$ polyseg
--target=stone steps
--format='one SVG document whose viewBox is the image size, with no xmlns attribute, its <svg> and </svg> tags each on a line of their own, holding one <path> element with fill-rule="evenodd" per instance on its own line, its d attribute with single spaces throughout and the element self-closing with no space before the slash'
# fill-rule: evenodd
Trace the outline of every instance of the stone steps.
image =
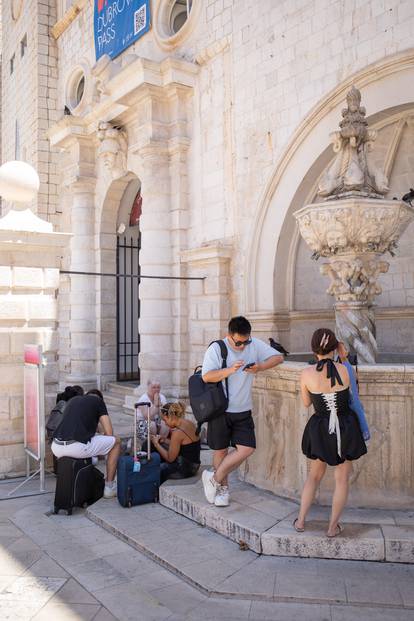
<svg viewBox="0 0 414 621">
<path fill-rule="evenodd" d="M 304 558 L 258 554 L 245 548 L 190 519 L 156 503 L 151 503 L 126 509 L 120 506 L 116 499 L 108 500 L 103 499 L 87 508 L 86 517 L 204 593 L 213 597 L 245 599 L 276 602 L 326 604 L 358 606 L 358 616 L 366 620 L 361 608 L 379 603 L 389 610 L 381 619 L 397 619 L 392 609 L 404 605 L 411 614 L 414 610 L 414 602 L 412 589 L 414 565 L 342 560 Z M 243 492 L 246 501 L 251 490 L 241 489 L 239 496 Z M 265 616 L 269 619 L 276 619 L 273 608 L 271 614 Z M 268 501 L 261 498 L 262 510 Z M 355 617 L 344 613 L 343 620 Z M 286 618 L 281 614 L 277 614 L 277 619 Z M 123 554 L 128 565 L 128 554 Z M 299 615 L 293 618 L 310 618 Z M 190 480 L 190 486 L 194 486 L 194 480 Z M 268 503 L 265 510 L 271 510 Z M 323 619 L 332 618 L 329 614 Z M 164 484 L 163 490 L 170 486 Z"/>
<path fill-rule="evenodd" d="M 127 395 L 132 395 L 134 389 L 137 385 L 136 383 L 128 382 L 107 382 L 105 389 L 106 393 L 114 395 L 118 395 L 123 398 Z"/>
<path fill-rule="evenodd" d="M 238 481 L 232 484 L 232 502 L 228 508 L 218 508 L 206 502 L 200 482 L 187 484 L 169 481 L 160 488 L 160 504 L 247 547 L 255 552 L 266 555 L 328 559 L 381 561 L 407 563 L 414 563 L 414 512 L 353 509 L 346 509 L 342 521 L 345 530 L 340 536 L 330 539 L 325 535 L 329 514 L 329 508 L 317 506 L 311 510 L 305 533 L 297 533 L 293 528 L 292 523 L 298 512 L 298 504 Z"/>
</svg>

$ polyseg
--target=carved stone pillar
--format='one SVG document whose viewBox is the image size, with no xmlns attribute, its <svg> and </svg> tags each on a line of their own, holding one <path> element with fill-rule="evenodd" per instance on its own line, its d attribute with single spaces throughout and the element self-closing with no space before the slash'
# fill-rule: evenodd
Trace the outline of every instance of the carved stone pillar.
<svg viewBox="0 0 414 621">
<path fill-rule="evenodd" d="M 141 240 L 140 259 L 141 273 L 146 276 L 168 277 L 172 275 L 172 257 L 170 224 L 171 220 L 170 205 L 170 187 L 169 154 L 164 144 L 144 147 L 139 151 L 141 166 L 141 191 L 144 198 L 144 206 L 140 221 Z M 141 373 L 141 385 L 145 386 L 148 378 L 155 376 L 160 380 L 165 390 L 171 389 L 172 377 L 175 364 L 173 345 L 174 322 L 173 317 L 173 285 L 171 280 L 156 278 L 152 279 L 142 279 L 140 283 L 140 317 L 139 321 L 140 349 L 139 362 Z"/>
</svg>

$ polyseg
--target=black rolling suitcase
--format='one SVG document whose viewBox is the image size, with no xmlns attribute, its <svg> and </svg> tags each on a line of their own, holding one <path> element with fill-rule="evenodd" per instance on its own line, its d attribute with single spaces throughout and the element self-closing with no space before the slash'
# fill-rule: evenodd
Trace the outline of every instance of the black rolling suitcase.
<svg viewBox="0 0 414 621">
<path fill-rule="evenodd" d="M 63 457 L 57 460 L 57 475 L 54 505 L 54 513 L 57 514 L 61 509 L 66 510 L 68 515 L 71 515 L 73 507 L 82 507 L 92 504 L 98 500 L 103 496 L 104 486 L 104 475 L 96 468 L 92 464 L 92 459 L 77 459 L 69 457 Z"/>
</svg>

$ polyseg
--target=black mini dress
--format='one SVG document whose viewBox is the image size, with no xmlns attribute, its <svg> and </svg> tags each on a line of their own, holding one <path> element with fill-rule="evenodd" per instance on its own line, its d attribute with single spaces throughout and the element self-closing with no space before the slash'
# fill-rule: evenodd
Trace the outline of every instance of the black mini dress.
<svg viewBox="0 0 414 621">
<path fill-rule="evenodd" d="M 357 416 L 351 409 L 349 405 L 349 387 L 336 392 L 326 393 L 310 393 L 310 397 L 315 410 L 305 427 L 302 439 L 302 450 L 306 457 L 313 459 L 318 459 L 332 466 L 340 464 L 347 460 L 356 460 L 368 452 L 362 434 Z M 318 362 L 317 370 L 321 372 L 326 364 L 332 388 L 337 382 L 342 386 L 342 381 L 332 360 L 325 359 Z"/>
</svg>

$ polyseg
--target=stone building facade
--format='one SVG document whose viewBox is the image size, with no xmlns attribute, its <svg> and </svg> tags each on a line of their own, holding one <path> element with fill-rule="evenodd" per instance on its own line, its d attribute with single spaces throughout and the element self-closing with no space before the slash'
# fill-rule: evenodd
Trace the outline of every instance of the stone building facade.
<svg viewBox="0 0 414 621">
<path fill-rule="evenodd" d="M 178 27 L 175 17 L 186 10 L 187 3 L 170 0 L 151 0 L 151 30 L 112 61 L 104 57 L 95 62 L 92 0 L 29 0 L 19 12 L 20 2 L 3 2 L 3 153 L 3 161 L 17 156 L 32 163 L 39 171 L 42 187 L 33 210 L 54 225 L 55 231 L 70 234 L 70 242 L 62 252 L 60 279 L 56 287 L 54 316 L 43 316 L 35 326 L 52 331 L 55 344 L 47 349 L 51 362 L 50 394 L 59 382 L 102 386 L 118 377 L 120 348 L 120 304 L 116 278 L 104 274 L 119 274 L 119 239 L 131 239 L 139 245 L 139 274 L 160 277 L 140 280 L 138 307 L 127 320 L 137 324 L 140 372 L 140 383 L 156 373 L 170 395 L 185 396 L 188 371 L 200 361 L 206 344 L 224 332 L 230 314 L 245 313 L 263 338 L 272 335 L 292 351 L 307 351 L 310 333 L 322 323 L 333 325 L 332 299 L 325 293 L 327 285 L 299 234 L 292 213 L 303 205 L 315 201 L 318 181 L 333 157 L 328 134 L 335 129 L 346 94 L 353 83 L 361 90 L 369 124 L 379 132 L 372 156 L 390 178 L 389 198 L 403 195 L 414 183 L 413 139 L 414 135 L 414 4 L 409 0 L 193 0 Z M 383 290 L 376 311 L 380 352 L 414 353 L 414 225 L 409 226 L 388 272 L 380 277 Z M 12 414 L 9 398 L 1 416 L 2 437 L 7 437 Z M 143 200 L 138 229 L 129 217 L 139 190 Z M 21 456 L 19 425 L 9 452 Z M 4 323 L 0 309 L 1 331 L 23 330 L 20 324 Z M 19 465 L 7 458 L 0 471 L 17 470 Z M 1 364 L 7 366 L 14 352 L 3 352 Z M 7 282 L 1 292 L 12 294 Z M 134 329 L 125 339 L 135 340 Z M 28 44 L 21 56 L 25 36 Z"/>
</svg>

